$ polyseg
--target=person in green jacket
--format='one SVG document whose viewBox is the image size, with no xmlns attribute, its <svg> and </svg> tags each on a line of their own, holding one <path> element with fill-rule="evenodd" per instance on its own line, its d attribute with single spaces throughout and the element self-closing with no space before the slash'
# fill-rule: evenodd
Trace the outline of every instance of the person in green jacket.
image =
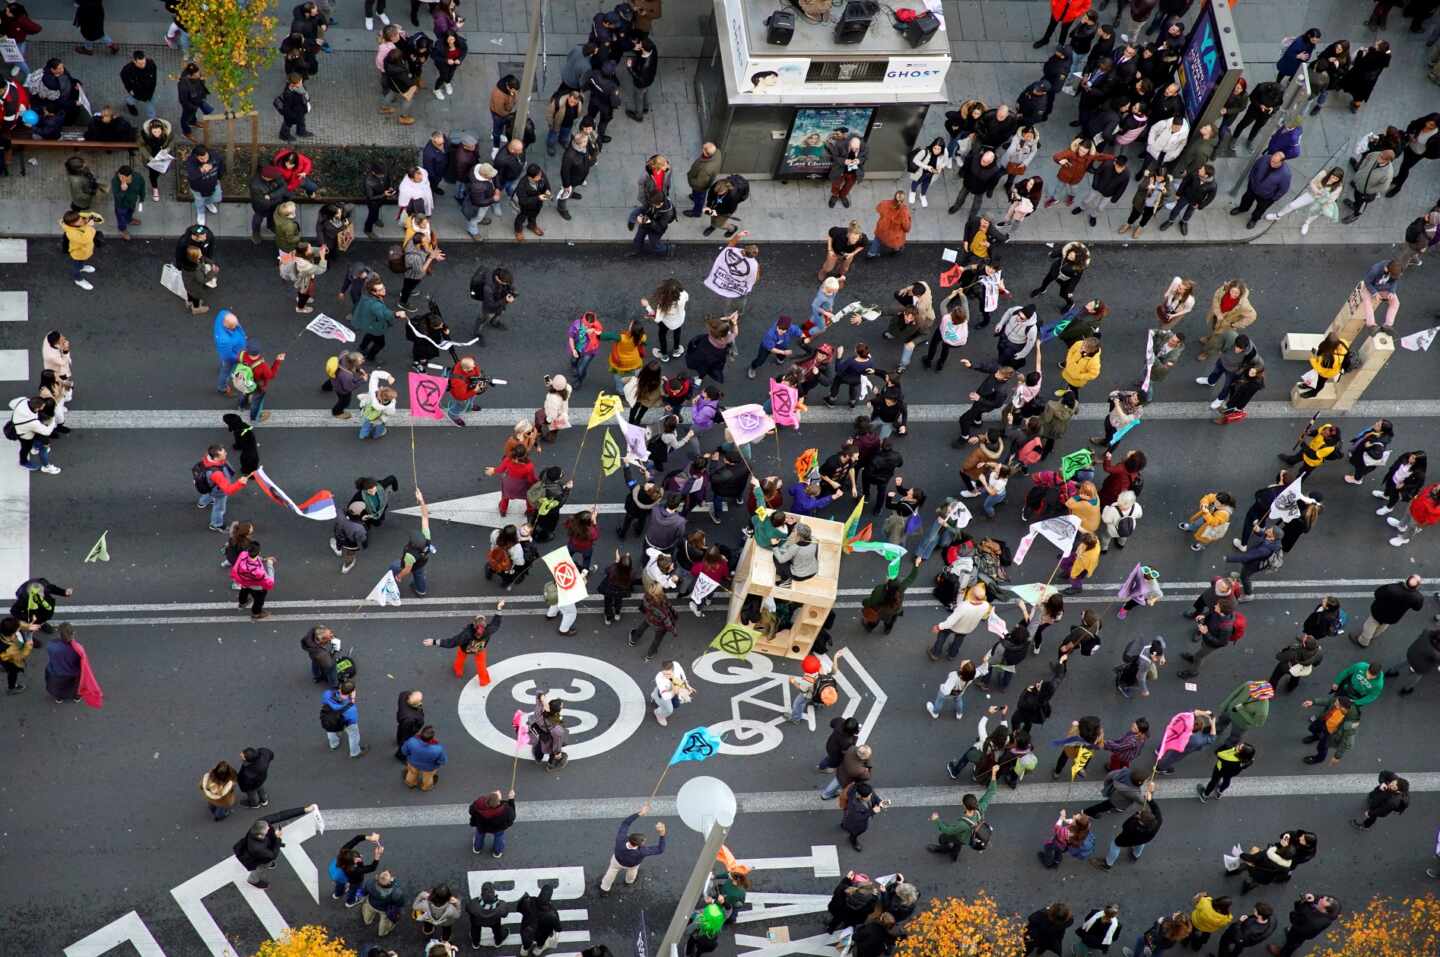
<svg viewBox="0 0 1440 957">
<path fill-rule="evenodd" d="M 297 219 L 298 209 L 295 203 L 287 200 L 276 207 L 273 226 L 277 250 L 281 253 L 293 253 L 302 239 L 301 229 Z"/>
<path fill-rule="evenodd" d="M 1230 726 L 1230 732 L 1217 750 L 1232 748 L 1240 743 L 1246 732 L 1263 726 L 1268 718 L 1270 701 L 1274 695 L 1274 687 L 1267 681 L 1247 681 L 1240 684 L 1222 701 L 1216 710 L 1218 727 L 1217 734 L 1222 733 Z"/>
<path fill-rule="evenodd" d="M 120 236 L 127 241 L 131 239 L 127 227 L 132 223 L 139 225 L 142 221 L 135 215 L 144 197 L 144 191 L 139 179 L 129 165 L 121 165 L 112 178 L 111 191 L 114 204 L 116 226 Z"/>
<path fill-rule="evenodd" d="M 923 560 L 918 557 L 913 559 L 912 571 L 903 579 L 890 579 L 874 587 L 869 596 L 862 601 L 862 626 L 867 633 L 872 632 L 877 625 L 883 623 L 885 635 L 891 633 L 899 616 L 903 613 L 904 598 L 906 590 L 915 580 Z"/>
<path fill-rule="evenodd" d="M 789 532 L 786 522 L 786 514 L 779 510 L 769 510 L 762 519 L 758 509 L 751 519 L 751 526 L 755 541 L 758 547 L 768 550 L 772 549 L 787 539 Z"/>
<path fill-rule="evenodd" d="M 1338 674 L 1330 689 L 1332 695 L 1340 694 L 1349 698 L 1357 708 L 1363 709 L 1376 700 L 1381 695 L 1384 685 L 1384 672 L 1380 665 L 1359 660 Z"/>
<path fill-rule="evenodd" d="M 350 319 L 354 331 L 362 336 L 357 347 L 367 361 L 374 361 L 385 345 L 387 330 L 395 323 L 397 314 L 384 301 L 387 291 L 383 277 L 373 274 L 366 282 L 364 292 L 352 311 Z"/>
<path fill-rule="evenodd" d="M 725 915 L 725 923 L 733 923 L 739 910 L 745 905 L 748 891 L 750 887 L 750 879 L 745 871 L 725 871 L 723 878 L 717 875 L 711 896 L 707 899 L 707 903 L 713 902 L 720 906 Z"/>
<path fill-rule="evenodd" d="M 1333 747 L 1334 753 L 1330 758 L 1331 765 L 1338 765 L 1343 754 L 1352 748 L 1357 735 L 1362 713 L 1353 700 L 1342 694 L 1334 694 L 1310 721 L 1307 729 L 1309 733 L 1302 741 L 1307 744 L 1316 743 L 1316 753 L 1303 758 L 1304 763 L 1315 765 L 1324 761 Z M 1308 699 L 1302 702 L 1302 708 L 1309 709 L 1318 702 Z"/>
<path fill-rule="evenodd" d="M 952 823 L 942 820 L 937 812 L 932 812 L 929 819 L 935 823 L 939 836 L 936 843 L 926 845 L 926 849 L 933 853 L 948 854 L 953 862 L 957 860 L 961 849 L 969 844 L 976 828 L 982 823 L 989 804 L 997 792 L 997 779 L 1000 766 L 997 762 L 991 769 L 991 777 L 985 793 L 977 799 L 973 794 L 965 794 L 962 799 L 962 815 Z"/>
</svg>

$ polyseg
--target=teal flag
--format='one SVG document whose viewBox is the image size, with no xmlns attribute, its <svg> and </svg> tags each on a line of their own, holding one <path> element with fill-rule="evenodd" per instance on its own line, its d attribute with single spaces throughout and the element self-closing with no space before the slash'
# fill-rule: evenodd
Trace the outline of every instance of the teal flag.
<svg viewBox="0 0 1440 957">
<path fill-rule="evenodd" d="M 907 551 L 904 547 L 886 542 L 862 541 L 852 543 L 851 548 L 856 552 L 870 551 L 877 552 L 889 562 L 888 570 L 888 577 L 892 579 L 899 577 L 901 560 Z"/>
<path fill-rule="evenodd" d="M 686 732 L 677 746 L 669 762 L 669 766 L 688 761 L 703 761 L 719 752 L 721 745 L 720 739 L 714 736 L 707 728 L 702 726 Z"/>
</svg>

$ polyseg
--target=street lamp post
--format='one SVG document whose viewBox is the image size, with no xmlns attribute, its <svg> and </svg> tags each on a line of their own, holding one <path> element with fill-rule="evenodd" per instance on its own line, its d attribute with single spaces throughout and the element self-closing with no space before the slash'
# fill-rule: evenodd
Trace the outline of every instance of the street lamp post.
<svg viewBox="0 0 1440 957">
<path fill-rule="evenodd" d="M 538 62 L 541 30 L 543 13 L 542 0 L 531 0 L 529 16 L 529 39 L 521 79 L 521 95 L 518 100 L 515 121 L 512 131 L 512 138 L 523 140 L 529 111 L 529 100 L 533 90 Z"/>
</svg>

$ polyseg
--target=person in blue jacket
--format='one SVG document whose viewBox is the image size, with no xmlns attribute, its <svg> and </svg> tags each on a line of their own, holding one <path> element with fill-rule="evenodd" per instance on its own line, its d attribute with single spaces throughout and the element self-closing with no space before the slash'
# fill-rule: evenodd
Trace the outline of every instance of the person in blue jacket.
<svg viewBox="0 0 1440 957">
<path fill-rule="evenodd" d="M 221 309 L 216 315 L 213 325 L 213 338 L 219 361 L 219 375 L 217 383 L 217 392 L 228 394 L 231 388 L 230 382 L 233 369 L 247 344 L 247 336 L 238 318 L 231 310 Z"/>
<path fill-rule="evenodd" d="M 358 758 L 368 751 L 368 746 L 361 745 L 358 723 L 357 693 L 353 682 L 345 681 L 336 689 L 327 689 L 322 696 L 322 723 L 331 751 L 339 748 L 341 731 L 347 736 L 350 758 Z"/>
<path fill-rule="evenodd" d="M 791 504 L 790 511 L 796 515 L 815 516 L 821 511 L 833 503 L 840 493 L 824 496 L 820 496 L 821 487 L 818 480 L 806 483 L 795 483 L 787 490 L 791 498 Z"/>
<path fill-rule="evenodd" d="M 446 751 L 438 739 L 434 726 L 427 725 L 402 745 L 401 752 L 405 760 L 404 780 L 407 788 L 428 791 L 432 789 L 438 777 L 439 768 L 447 763 Z"/>
<path fill-rule="evenodd" d="M 1303 34 L 1293 39 L 1276 62 L 1277 81 L 1285 82 L 1291 79 L 1312 57 L 1322 35 L 1318 28 L 1310 28 Z"/>
<path fill-rule="evenodd" d="M 790 316 L 781 315 L 774 324 L 764 334 L 754 359 L 751 363 L 747 372 L 748 378 L 754 379 L 759 368 L 772 356 L 778 364 L 784 364 L 793 352 L 794 346 L 802 340 L 803 336 L 799 326 L 795 324 Z"/>
<path fill-rule="evenodd" d="M 658 821 L 654 827 L 660 838 L 655 846 L 647 847 L 645 835 L 629 830 L 639 817 L 648 813 L 650 805 L 647 801 L 638 811 L 625 818 L 618 827 L 611 860 L 599 884 L 599 894 L 608 895 L 617 875 L 624 871 L 626 885 L 633 885 L 637 879 L 639 865 L 647 857 L 663 854 L 666 846 L 666 824 Z"/>
</svg>

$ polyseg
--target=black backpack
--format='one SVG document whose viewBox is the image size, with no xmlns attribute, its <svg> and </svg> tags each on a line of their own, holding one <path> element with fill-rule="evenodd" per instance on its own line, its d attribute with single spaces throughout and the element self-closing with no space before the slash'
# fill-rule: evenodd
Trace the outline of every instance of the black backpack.
<svg viewBox="0 0 1440 957">
<path fill-rule="evenodd" d="M 196 489 L 201 495 L 211 494 L 212 488 L 208 471 L 203 461 L 196 462 L 192 467 L 192 478 Z"/>
<path fill-rule="evenodd" d="M 750 194 L 750 187 L 747 179 L 739 174 L 732 174 L 728 178 L 732 188 L 732 194 L 735 198 L 736 204 L 741 203 L 748 199 Z"/>
<path fill-rule="evenodd" d="M 1122 516 L 1116 527 L 1118 537 L 1127 539 L 1133 535 L 1136 528 L 1136 524 L 1133 514 L 1133 506 L 1130 514 L 1126 514 Z"/>
<path fill-rule="evenodd" d="M 978 852 L 983 852 L 990 844 L 993 834 L 993 828 L 983 818 L 972 830 L 969 841 L 970 848 Z"/>
<path fill-rule="evenodd" d="M 320 714 L 320 723 L 323 730 L 330 733 L 339 733 L 345 728 L 344 711 L 331 708 L 327 703 L 322 703 Z"/>
<path fill-rule="evenodd" d="M 838 682 L 834 676 L 829 674 L 822 674 L 817 676 L 811 690 L 811 704 L 817 708 L 821 708 L 829 706 L 823 701 L 822 694 L 827 689 L 833 689 L 838 699 L 839 689 Z"/>
</svg>

